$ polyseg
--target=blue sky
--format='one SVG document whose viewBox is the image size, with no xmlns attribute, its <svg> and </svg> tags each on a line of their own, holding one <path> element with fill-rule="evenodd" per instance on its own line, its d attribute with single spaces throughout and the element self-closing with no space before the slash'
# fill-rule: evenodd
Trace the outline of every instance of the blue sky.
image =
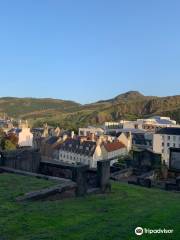
<svg viewBox="0 0 180 240">
<path fill-rule="evenodd" d="M 0 2 L 0 96 L 39 97 L 49 97 L 74 100 L 83 103 L 110 98 L 128 90 L 137 90 L 147 95 L 157 95 L 162 96 L 180 94 L 180 16 L 179 12 L 180 6 L 180 0 L 152 0 L 148 1 L 142 0 L 26 0 L 6 0 Z"/>
</svg>

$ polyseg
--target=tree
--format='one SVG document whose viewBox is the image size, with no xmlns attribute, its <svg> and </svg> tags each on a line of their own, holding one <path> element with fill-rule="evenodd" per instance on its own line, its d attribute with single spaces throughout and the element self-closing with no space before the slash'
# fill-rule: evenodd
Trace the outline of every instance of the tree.
<svg viewBox="0 0 180 240">
<path fill-rule="evenodd" d="M 8 140 L 12 142 L 16 147 L 18 143 L 18 138 L 16 134 L 12 133 L 10 133 L 9 135 L 8 133 L 7 140 Z"/>
<path fill-rule="evenodd" d="M 10 151 L 11 150 L 15 150 L 16 149 L 16 145 L 15 145 L 9 140 L 5 140 L 4 145 L 4 150 Z"/>
</svg>

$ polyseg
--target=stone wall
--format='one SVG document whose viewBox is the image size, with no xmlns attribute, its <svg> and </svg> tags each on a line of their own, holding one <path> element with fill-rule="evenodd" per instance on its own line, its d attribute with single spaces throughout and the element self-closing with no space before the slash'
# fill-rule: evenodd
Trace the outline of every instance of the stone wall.
<svg viewBox="0 0 180 240">
<path fill-rule="evenodd" d="M 51 176 L 60 178 L 69 179 L 77 184 L 76 193 L 77 196 L 82 196 L 86 194 L 89 189 L 93 189 L 98 188 L 102 192 L 104 192 L 110 188 L 110 161 L 108 160 L 99 161 L 97 165 L 97 170 L 91 171 L 89 170 L 88 166 L 84 165 L 78 165 L 66 164 L 59 161 L 53 160 L 49 161 L 41 159 L 41 155 L 39 151 L 31 148 L 22 148 L 24 149 L 19 149 L 12 151 L 5 152 L 1 152 L 0 157 L 0 166 L 6 168 L 19 170 L 32 173 L 39 173 L 47 176 Z"/>
<path fill-rule="evenodd" d="M 21 170 L 25 171 L 30 172 L 38 173 L 41 159 L 41 156 L 39 152 L 38 151 L 31 148 L 21 148 L 23 149 L 19 149 L 11 151 L 7 151 L 1 152 L 0 163 L 0 165 L 6 167 Z"/>
<path fill-rule="evenodd" d="M 98 186 L 98 182 L 97 184 L 98 180 L 98 177 L 97 170 L 93 169 L 89 169 L 86 173 L 87 177 L 87 183 L 89 188 L 97 188 Z"/>
<path fill-rule="evenodd" d="M 119 181 L 120 180 L 124 178 L 127 178 L 133 175 L 133 168 L 126 168 L 128 169 L 124 169 L 113 173 L 111 173 L 111 179 Z"/>
<path fill-rule="evenodd" d="M 134 149 L 133 154 L 133 159 L 132 163 L 134 168 L 137 168 L 142 170 L 143 171 L 151 171 L 151 170 L 160 168 L 161 164 L 161 154 L 157 154 L 152 152 L 153 151 L 145 150 L 140 150 L 135 151 Z"/>
<path fill-rule="evenodd" d="M 82 165 L 75 165 L 67 164 L 57 161 L 50 161 L 42 160 L 40 166 L 40 173 L 43 174 L 47 175 L 52 176 L 63 178 L 70 179 L 75 182 L 76 182 L 77 186 L 77 190 L 76 194 L 79 196 L 82 196 L 86 194 L 87 190 L 87 175 L 86 173 L 88 169 L 88 166 Z"/>
<path fill-rule="evenodd" d="M 108 160 L 101 160 L 103 161 L 98 161 L 97 164 L 97 175 L 98 179 L 97 180 L 98 186 L 101 190 L 102 192 L 106 192 L 111 190 L 110 177 L 110 161 Z"/>
<path fill-rule="evenodd" d="M 43 160 L 40 165 L 40 168 L 41 174 L 69 179 L 77 183 L 77 194 L 78 196 L 82 196 L 86 194 L 89 187 L 90 188 L 98 188 L 103 192 L 104 192 L 110 188 L 110 160 L 98 161 L 97 166 L 97 171 L 89 170 L 87 165 L 78 165 L 66 164 L 59 161 L 49 161 Z"/>
</svg>

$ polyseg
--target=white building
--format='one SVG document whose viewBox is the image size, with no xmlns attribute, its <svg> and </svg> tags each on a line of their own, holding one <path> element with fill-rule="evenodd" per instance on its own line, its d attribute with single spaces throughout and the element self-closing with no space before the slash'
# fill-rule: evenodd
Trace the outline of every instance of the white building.
<svg viewBox="0 0 180 240">
<path fill-rule="evenodd" d="M 156 132 L 153 137 L 153 150 L 155 153 L 159 153 L 162 154 L 162 159 L 169 167 L 169 155 L 170 153 L 169 148 L 173 147 L 174 148 L 180 148 L 180 128 L 170 127 L 172 128 L 163 128 Z"/>
<path fill-rule="evenodd" d="M 79 128 L 79 136 L 88 136 L 92 134 L 96 135 L 94 136 L 99 136 L 103 134 L 104 134 L 104 130 L 102 128 L 89 126 L 86 128 Z"/>
<path fill-rule="evenodd" d="M 123 143 L 126 147 L 128 152 L 132 149 L 132 136 L 131 132 L 124 132 L 120 133 L 120 134 L 117 138 L 119 142 Z"/>
<path fill-rule="evenodd" d="M 112 165 L 117 162 L 118 162 L 118 157 L 120 156 L 124 156 L 128 154 L 128 151 L 125 145 L 118 141 L 114 142 L 108 143 L 103 143 L 101 147 L 103 159 L 114 159 L 111 161 L 111 165 Z"/>
<path fill-rule="evenodd" d="M 156 116 L 146 119 L 138 119 L 135 121 L 130 121 L 122 120 L 119 122 L 109 122 L 105 123 L 105 128 L 108 129 L 120 129 L 118 128 L 129 129 L 143 129 L 147 131 L 154 131 L 161 128 L 170 127 L 180 127 L 180 126 L 175 125 L 177 124 L 176 121 L 170 119 L 170 117 L 167 117 Z"/>
<path fill-rule="evenodd" d="M 59 160 L 64 162 L 72 164 L 76 164 L 81 163 L 87 165 L 91 168 L 96 168 L 97 166 L 97 161 L 102 159 L 102 157 L 100 145 L 96 145 L 96 142 L 90 141 L 83 141 L 72 139 L 67 139 L 66 141 L 62 143 L 59 147 Z"/>
<path fill-rule="evenodd" d="M 128 128 L 126 129 L 112 129 L 107 131 L 108 134 L 114 137 L 114 141 L 116 139 L 121 142 L 127 147 L 128 151 L 132 150 L 134 146 L 135 147 L 136 147 L 152 149 L 152 147 L 153 133 L 151 132 L 146 131 L 142 129 Z"/>
<path fill-rule="evenodd" d="M 106 129 L 111 128 L 111 129 L 118 128 L 122 128 L 122 124 L 119 122 L 105 122 L 104 125 L 105 130 Z"/>
<path fill-rule="evenodd" d="M 118 156 L 127 154 L 127 149 L 124 144 L 123 144 L 119 142 L 114 142 L 104 143 L 100 141 L 96 142 L 92 141 L 81 141 L 73 139 L 67 139 L 66 141 L 59 146 L 59 160 L 68 163 L 73 164 L 77 164 L 79 163 L 87 165 L 91 168 L 96 168 L 97 166 L 97 162 L 104 159 L 109 159 L 114 158 L 114 160 L 110 163 L 112 164 L 118 160 Z"/>
<path fill-rule="evenodd" d="M 170 117 L 166 117 L 157 116 L 153 117 L 152 117 L 148 119 L 137 119 L 136 123 L 136 127 L 140 129 L 150 130 L 151 131 L 156 130 L 162 128 L 173 127 L 177 127 L 176 122 L 176 121 L 170 119 Z"/>
<path fill-rule="evenodd" d="M 19 132 L 19 136 L 17 137 L 19 137 L 18 141 L 18 145 L 21 147 L 32 147 L 33 145 L 33 135 L 30 130 L 31 129 L 25 126 L 23 126 L 21 132 Z"/>
</svg>

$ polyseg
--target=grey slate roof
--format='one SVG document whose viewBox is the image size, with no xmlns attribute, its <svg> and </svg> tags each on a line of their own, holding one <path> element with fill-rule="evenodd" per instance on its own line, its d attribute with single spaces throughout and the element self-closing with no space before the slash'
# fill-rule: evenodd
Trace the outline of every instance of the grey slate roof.
<svg viewBox="0 0 180 240">
<path fill-rule="evenodd" d="M 94 153 L 96 148 L 96 143 L 92 141 L 85 141 L 81 142 L 80 140 L 71 139 L 67 139 L 60 147 L 59 150 L 62 150 L 67 152 L 71 152 L 82 155 L 89 156 L 93 156 Z"/>
<path fill-rule="evenodd" d="M 172 121 L 167 119 L 161 119 L 161 117 L 159 116 L 155 116 L 150 119 L 155 119 L 158 124 L 172 124 Z"/>
<path fill-rule="evenodd" d="M 169 128 L 163 128 L 157 131 L 156 134 L 160 134 L 173 135 L 180 135 L 180 128 L 171 127 Z"/>
</svg>

